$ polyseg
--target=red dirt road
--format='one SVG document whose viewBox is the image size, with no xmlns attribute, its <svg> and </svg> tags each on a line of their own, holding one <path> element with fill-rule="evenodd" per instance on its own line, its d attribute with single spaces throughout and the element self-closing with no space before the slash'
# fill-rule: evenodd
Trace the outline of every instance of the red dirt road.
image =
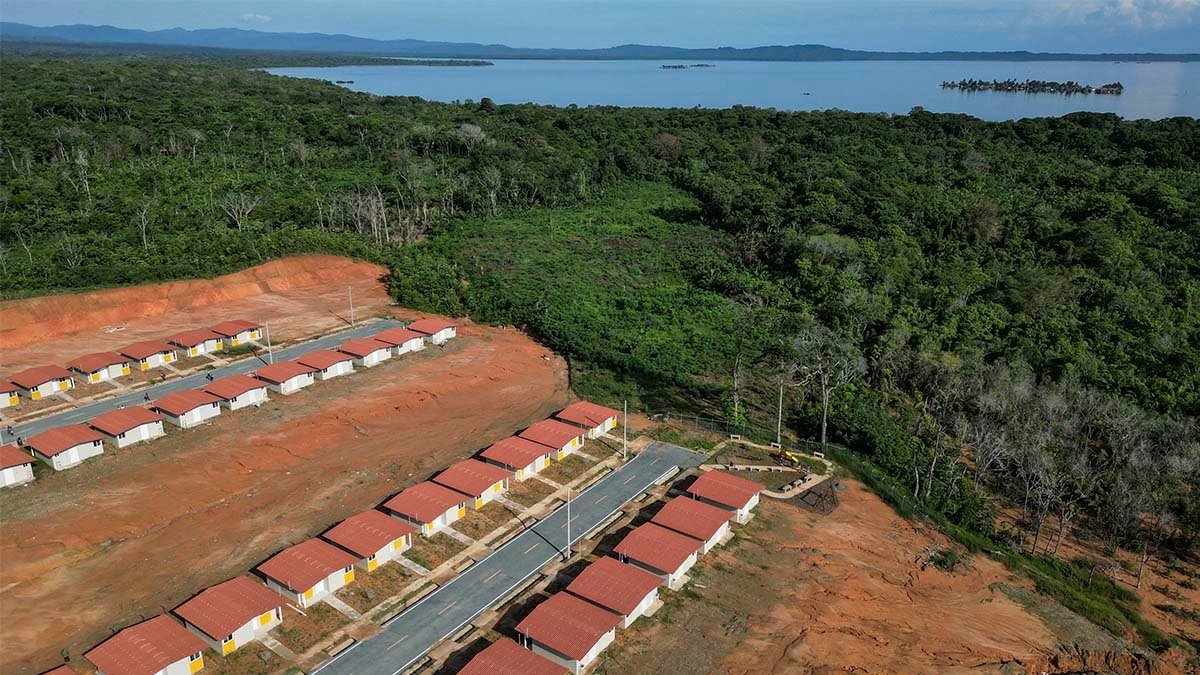
<svg viewBox="0 0 1200 675">
<path fill-rule="evenodd" d="M 170 608 L 202 588 L 248 570 L 281 547 L 318 533 L 345 516 L 375 505 L 397 490 L 561 407 L 568 395 L 565 364 L 520 332 L 461 325 L 458 340 L 284 397 L 276 397 L 261 409 L 226 412 L 209 425 L 115 452 L 65 473 L 44 472 L 34 484 L 0 494 L 0 618 L 0 673 L 33 673 L 57 663 L 59 649 L 68 647 L 74 659 L 115 629 Z M 203 314 L 212 317 L 238 313 L 210 305 Z M 257 297 L 250 301 L 268 307 L 279 298 Z"/>
<path fill-rule="evenodd" d="M 162 337 L 191 328 L 206 327 L 233 317 L 270 323 L 273 337 L 281 341 L 323 333 L 348 325 L 350 287 L 353 291 L 357 319 L 386 313 L 391 300 L 380 280 L 386 269 L 373 264 L 330 255 L 306 255 L 278 260 L 210 280 L 192 280 L 83 293 L 56 295 L 0 302 L 0 376 L 32 366 L 64 363 L 82 354 L 115 349 L 136 341 Z"/>
</svg>

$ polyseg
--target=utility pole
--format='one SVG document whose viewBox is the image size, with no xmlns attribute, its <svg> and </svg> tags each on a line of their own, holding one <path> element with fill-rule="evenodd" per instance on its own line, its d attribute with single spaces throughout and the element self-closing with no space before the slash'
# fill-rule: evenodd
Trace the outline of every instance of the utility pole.
<svg viewBox="0 0 1200 675">
<path fill-rule="evenodd" d="M 572 551 L 571 532 L 571 516 L 570 512 L 571 496 L 571 488 L 568 484 L 567 489 L 566 518 L 567 516 L 567 549 L 564 560 L 569 560 Z"/>
<path fill-rule="evenodd" d="M 779 387 L 777 422 L 776 444 L 781 446 L 782 407 L 783 403 L 784 385 L 782 380 Z"/>
<path fill-rule="evenodd" d="M 268 347 L 269 363 L 273 364 L 273 351 L 270 333 L 269 322 L 268 320 L 265 324 L 265 331 L 268 343 Z"/>
<path fill-rule="evenodd" d="M 350 318 L 350 322 L 352 329 L 355 324 L 354 310 L 353 299 L 353 291 L 352 286 L 348 286 L 349 302 Z"/>
<path fill-rule="evenodd" d="M 627 398 L 623 403 L 623 421 L 622 425 L 623 435 L 623 449 L 622 460 L 627 461 L 627 439 L 628 417 L 628 411 Z"/>
</svg>

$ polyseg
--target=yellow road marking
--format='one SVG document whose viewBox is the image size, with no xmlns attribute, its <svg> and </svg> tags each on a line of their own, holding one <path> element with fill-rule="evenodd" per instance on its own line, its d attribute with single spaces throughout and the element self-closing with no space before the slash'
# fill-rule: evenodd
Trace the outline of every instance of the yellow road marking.
<svg viewBox="0 0 1200 675">
<path fill-rule="evenodd" d="M 539 545 L 535 543 L 525 550 L 523 554 L 527 554 Z"/>
<path fill-rule="evenodd" d="M 408 635 L 404 635 L 389 646 L 386 650 L 390 650 L 408 638 Z"/>
<path fill-rule="evenodd" d="M 442 610 L 441 610 L 436 614 L 440 615 L 444 613 L 457 604 L 457 601 L 453 601 L 445 606 Z"/>
<path fill-rule="evenodd" d="M 500 573 L 500 570 L 498 570 L 489 575 L 486 579 L 485 577 L 484 583 L 490 582 L 492 579 Z"/>
</svg>

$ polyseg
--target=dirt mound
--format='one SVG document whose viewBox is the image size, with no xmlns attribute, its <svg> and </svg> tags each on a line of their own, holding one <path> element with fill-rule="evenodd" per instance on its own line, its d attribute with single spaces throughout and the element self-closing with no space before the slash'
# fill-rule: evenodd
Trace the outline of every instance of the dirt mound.
<svg viewBox="0 0 1200 675">
<path fill-rule="evenodd" d="M 119 347 L 131 342 L 237 317 L 270 322 L 279 338 L 310 334 L 348 321 L 350 291 L 352 287 L 359 318 L 376 313 L 389 302 L 381 279 L 387 270 L 377 265 L 332 255 L 307 255 L 277 260 L 215 279 L 181 281 L 74 294 L 63 294 L 0 302 L 0 349 L 6 370 L 41 363 L 63 362 L 80 354 Z"/>
<path fill-rule="evenodd" d="M 466 325 L 460 327 L 458 340 L 269 402 L 260 409 L 225 413 L 205 427 L 170 434 L 165 439 L 107 454 L 103 459 L 60 474 L 42 476 L 34 485 L 0 495 L 4 523 L 0 546 L 0 616 L 10 618 L 0 636 L 0 673 L 38 672 L 56 661 L 59 649 L 67 647 L 75 657 L 115 629 L 174 606 L 198 590 L 249 569 L 285 545 L 316 534 L 338 520 L 379 503 L 391 493 L 561 407 L 567 399 L 566 364 L 517 331 Z"/>
</svg>

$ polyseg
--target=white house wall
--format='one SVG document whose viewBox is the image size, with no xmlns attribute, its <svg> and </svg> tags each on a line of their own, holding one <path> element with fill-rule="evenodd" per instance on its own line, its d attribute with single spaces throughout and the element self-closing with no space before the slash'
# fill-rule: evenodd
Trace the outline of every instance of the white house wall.
<svg viewBox="0 0 1200 675">
<path fill-rule="evenodd" d="M 352 360 L 348 360 L 333 364 L 330 367 L 319 372 L 318 375 L 321 380 L 327 380 L 344 375 L 353 373 L 354 366 Z"/>
<path fill-rule="evenodd" d="M 237 396 L 230 400 L 222 401 L 222 405 L 226 406 L 231 411 L 254 405 L 260 405 L 268 400 L 267 387 L 265 387 L 250 390 Z"/>
<path fill-rule="evenodd" d="M 185 621 L 184 625 L 219 654 L 227 654 L 249 643 L 257 640 L 282 622 L 282 613 L 280 609 L 276 609 L 250 620 L 232 633 L 233 643 L 233 648 L 226 651 L 223 647 L 222 639 L 215 639 L 208 635 L 198 628 Z M 263 617 L 267 617 L 266 623 L 262 623 Z"/>
<path fill-rule="evenodd" d="M 706 541 L 704 542 L 701 553 L 707 553 L 713 548 L 718 545 L 723 538 L 730 532 L 730 524 L 728 521 L 723 523 L 716 533 Z"/>
<path fill-rule="evenodd" d="M 161 436 L 165 433 L 162 421 L 154 421 L 136 427 L 124 433 L 124 435 L 112 436 L 107 436 L 116 444 L 119 449 L 135 443 L 152 439 Z"/>
<path fill-rule="evenodd" d="M 425 343 L 424 338 L 414 338 L 399 345 L 395 348 L 396 355 L 400 355 L 413 352 L 419 351 L 424 349 Z"/>
<path fill-rule="evenodd" d="M 6 408 L 11 406 L 15 406 L 19 404 L 19 396 L 17 392 L 13 392 L 9 393 L 5 392 L 6 393 L 0 393 L 0 408 Z"/>
<path fill-rule="evenodd" d="M 23 464 L 17 466 L 5 468 L 0 474 L 0 487 L 6 487 L 20 485 L 34 480 L 34 476 L 32 464 Z"/>
<path fill-rule="evenodd" d="M 623 629 L 627 628 L 631 625 L 639 618 L 644 615 L 658 598 L 658 590 L 657 587 L 643 598 L 641 602 L 627 615 L 623 619 L 621 626 Z"/>
<path fill-rule="evenodd" d="M 214 403 L 210 404 L 206 404 L 191 410 L 178 417 L 169 415 L 165 415 L 168 420 L 184 429 L 197 426 L 220 414 L 220 407 L 219 403 Z"/>
<path fill-rule="evenodd" d="M 49 464 L 56 470 L 63 470 L 71 468 L 81 463 L 87 459 L 103 453 L 103 445 L 101 441 L 94 441 L 96 442 L 82 444 L 72 447 L 49 458 Z"/>
</svg>

